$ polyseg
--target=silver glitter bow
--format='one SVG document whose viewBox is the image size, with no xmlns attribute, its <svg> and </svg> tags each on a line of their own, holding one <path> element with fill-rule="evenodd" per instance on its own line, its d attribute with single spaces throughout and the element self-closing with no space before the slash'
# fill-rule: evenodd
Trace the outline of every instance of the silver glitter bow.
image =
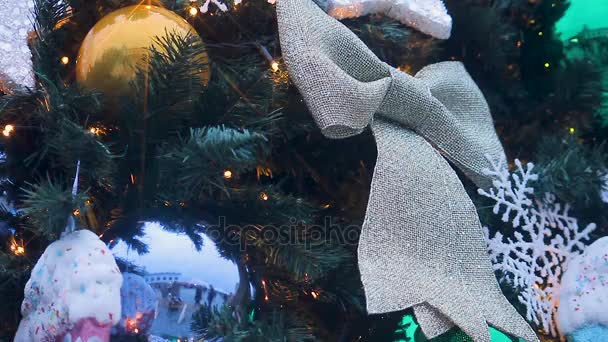
<svg viewBox="0 0 608 342">
<path fill-rule="evenodd" d="M 328 15 L 310 0 L 278 0 L 277 7 L 279 28 L 282 50 L 291 78 L 299 89 L 322 132 L 330 138 L 343 138 L 358 134 L 371 124 L 377 145 L 378 157 L 371 188 L 366 216 L 359 243 L 359 266 L 367 300 L 367 309 L 370 314 L 397 311 L 412 307 L 425 335 L 430 338 L 440 335 L 456 325 L 476 341 L 490 341 L 488 323 L 508 333 L 533 341 L 539 341 L 534 332 L 502 294 L 493 273 L 476 210 L 455 172 L 444 158 L 448 159 L 482 188 L 491 184 L 482 171 L 490 165 L 488 157 L 497 161 L 505 155 L 495 132 L 488 106 L 480 90 L 459 62 L 447 62 L 427 66 L 414 77 L 397 70 L 382 62 L 350 30 Z"/>
</svg>

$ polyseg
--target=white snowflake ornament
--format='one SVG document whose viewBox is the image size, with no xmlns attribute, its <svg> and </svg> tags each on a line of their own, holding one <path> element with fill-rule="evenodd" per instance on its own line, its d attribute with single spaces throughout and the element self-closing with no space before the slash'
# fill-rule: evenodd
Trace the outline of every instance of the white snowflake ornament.
<svg viewBox="0 0 608 342">
<path fill-rule="evenodd" d="M 492 211 L 496 214 L 502 213 L 502 221 L 511 222 L 514 229 L 513 235 L 508 237 L 499 232 L 491 237 L 488 228 L 484 227 L 489 253 L 494 269 L 502 274 L 501 280 L 519 291 L 518 299 L 526 308 L 526 319 L 552 335 L 557 336 L 556 317 L 560 279 L 567 266 L 570 259 L 585 248 L 583 241 L 589 240 L 589 234 L 596 228 L 595 224 L 589 224 L 583 229 L 579 228 L 577 220 L 569 216 L 569 205 L 562 205 L 556 202 L 555 196 L 549 194 L 540 199 L 534 197 L 534 191 L 529 183 L 538 179 L 538 175 L 532 172 L 534 165 L 530 162 L 524 167 L 519 160 L 514 160 L 518 170 L 512 174 L 506 168 L 505 163 L 492 163 L 492 169 L 486 173 L 494 179 L 492 188 L 488 190 L 478 189 L 479 194 L 496 202 Z"/>
<path fill-rule="evenodd" d="M 452 20 L 442 0 L 327 0 L 327 12 L 334 17 L 338 19 L 352 18 L 372 14 L 384 14 L 433 37 L 441 39 L 447 39 L 451 36 Z"/>
<path fill-rule="evenodd" d="M 17 88 L 26 87 L 33 87 L 34 81 L 32 70 L 31 53 L 27 44 L 27 39 L 28 33 L 32 30 L 31 13 L 34 6 L 32 0 L 0 0 L 0 91 L 9 92 Z"/>
</svg>

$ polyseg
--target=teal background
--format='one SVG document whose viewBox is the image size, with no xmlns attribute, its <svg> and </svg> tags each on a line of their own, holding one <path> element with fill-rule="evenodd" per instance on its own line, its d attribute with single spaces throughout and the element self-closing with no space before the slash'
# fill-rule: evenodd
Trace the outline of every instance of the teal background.
<svg viewBox="0 0 608 342">
<path fill-rule="evenodd" d="M 557 23 L 556 28 L 557 32 L 561 33 L 561 39 L 566 40 L 580 32 L 585 24 L 591 29 L 604 27 L 608 27 L 608 0 L 571 0 L 571 6 L 568 10 L 563 18 Z"/>
</svg>

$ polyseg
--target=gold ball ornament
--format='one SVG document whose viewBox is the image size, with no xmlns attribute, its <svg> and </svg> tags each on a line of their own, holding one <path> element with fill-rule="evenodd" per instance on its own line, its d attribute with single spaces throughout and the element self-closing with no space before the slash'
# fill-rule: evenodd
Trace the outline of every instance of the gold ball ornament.
<svg viewBox="0 0 608 342">
<path fill-rule="evenodd" d="M 185 37 L 189 34 L 198 36 L 194 28 L 183 18 L 171 11 L 160 7 L 140 4 L 119 9 L 105 16 L 89 31 L 80 48 L 76 66 L 76 77 L 78 82 L 86 88 L 100 90 L 110 96 L 123 96 L 132 94 L 129 83 L 135 78 L 137 65 L 145 65 L 150 53 L 148 49 L 152 46 L 162 51 L 162 47 L 154 40 L 160 37 L 164 37 L 168 33 L 173 33 Z M 209 67 L 197 74 L 203 84 L 207 84 L 209 77 Z M 208 61 L 208 56 L 206 52 L 200 57 L 202 61 Z"/>
</svg>

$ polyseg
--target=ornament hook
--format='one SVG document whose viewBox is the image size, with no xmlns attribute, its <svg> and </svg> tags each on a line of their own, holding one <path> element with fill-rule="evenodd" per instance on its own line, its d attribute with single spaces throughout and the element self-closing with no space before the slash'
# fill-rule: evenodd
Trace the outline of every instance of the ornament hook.
<svg viewBox="0 0 608 342">
<path fill-rule="evenodd" d="M 76 198 L 78 186 L 79 181 L 80 165 L 81 161 L 79 159 L 77 162 L 76 172 L 72 188 L 72 199 Z M 65 230 L 62 236 L 69 234 L 75 231 L 76 229 L 75 224 L 74 215 L 69 215 L 68 220 L 68 222 Z"/>
</svg>

